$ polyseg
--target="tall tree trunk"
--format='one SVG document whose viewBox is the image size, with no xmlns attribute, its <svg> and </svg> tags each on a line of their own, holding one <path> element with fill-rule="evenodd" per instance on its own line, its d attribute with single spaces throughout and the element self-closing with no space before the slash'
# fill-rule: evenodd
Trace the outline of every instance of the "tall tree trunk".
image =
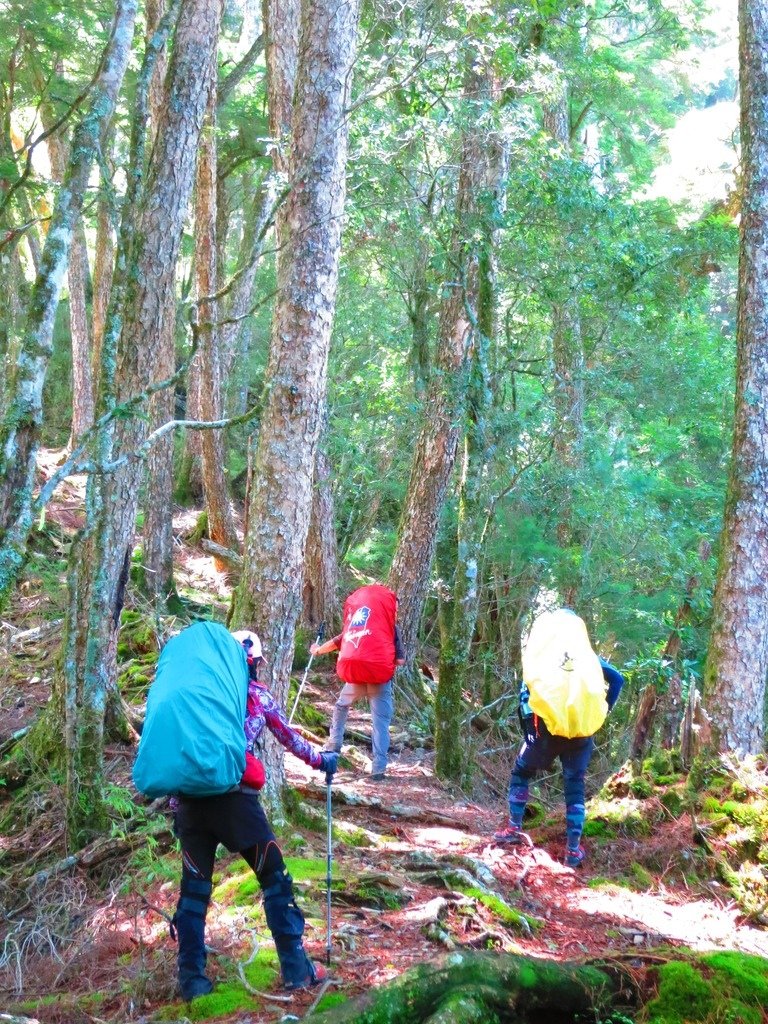
<svg viewBox="0 0 768 1024">
<path fill-rule="evenodd" d="M 216 202 L 217 155 L 216 142 L 216 96 L 214 88 L 209 105 L 198 155 L 195 212 L 195 274 L 200 324 L 200 367 L 202 386 L 200 401 L 201 418 L 210 421 L 221 418 L 223 403 L 219 345 L 220 333 L 216 326 L 218 303 L 214 300 L 200 301 L 206 296 L 212 295 L 217 289 Z M 225 446 L 222 431 L 204 431 L 201 438 L 202 474 L 210 540 L 232 550 L 237 550 L 240 544 L 233 518 L 225 469 Z M 224 570 L 227 566 L 219 561 L 219 568 Z"/>
<path fill-rule="evenodd" d="M 114 203 L 103 184 L 97 202 L 97 223 L 94 258 L 92 315 L 91 325 L 92 345 L 91 361 L 94 395 L 98 395 L 99 385 L 98 376 L 101 364 L 101 352 L 113 275 L 115 254 L 115 245 L 114 222 L 115 214 Z"/>
<path fill-rule="evenodd" d="M 69 314 L 72 367 L 72 417 L 70 446 L 74 447 L 77 441 L 94 422 L 94 398 L 87 300 L 87 293 L 90 275 L 86 237 L 81 215 L 76 221 L 71 241 L 68 268 Z M 54 133 L 48 137 L 47 144 L 53 178 L 61 185 L 65 176 L 69 158 L 67 141 L 60 133 Z M 54 125 L 57 114 L 49 100 L 45 100 L 40 109 L 43 126 L 47 129 Z M 47 92 L 47 86 L 35 63 L 39 89 L 44 97 Z"/>
<path fill-rule="evenodd" d="M 108 412 L 157 381 L 157 342 L 173 297 L 175 267 L 194 178 L 197 146 L 213 82 L 212 73 L 219 29 L 220 0 L 182 0 L 169 71 L 168 96 L 142 192 L 143 144 L 140 140 L 129 171 L 130 194 L 125 201 L 126 212 L 118 264 L 121 279 L 115 281 L 108 329 L 105 335 L 100 412 Z M 63 677 L 67 779 L 67 827 L 71 844 L 78 845 L 101 826 L 104 717 L 114 680 L 116 642 L 133 546 L 138 497 L 144 473 L 144 463 L 132 455 L 144 441 L 149 429 L 145 417 L 119 417 L 101 433 L 98 461 L 103 471 L 88 478 L 88 528 L 73 550 L 69 602 L 65 624 Z M 146 110 L 146 93 L 140 93 L 140 111 Z M 146 115 L 141 115 L 136 131 L 146 128 Z M 116 352 L 116 327 L 122 323 Z M 148 92 L 148 80 L 140 85 Z"/>
<path fill-rule="evenodd" d="M 764 750 L 765 689 L 768 660 L 768 447 L 768 243 L 765 232 L 768 221 L 768 19 L 762 5 L 740 0 L 740 76 L 743 195 L 740 230 L 735 421 L 721 548 L 713 607 L 713 623 L 704 679 L 704 691 L 713 726 L 713 743 L 716 749 L 758 754 Z"/>
<path fill-rule="evenodd" d="M 409 483 L 399 527 L 397 544 L 389 576 L 389 584 L 399 598 L 398 617 L 405 653 L 404 677 L 413 679 L 419 626 L 426 598 L 440 520 L 462 430 L 473 327 L 466 310 L 476 310 L 478 285 L 476 252 L 468 240 L 472 237 L 472 221 L 477 216 L 479 196 L 485 172 L 480 131 L 470 118 L 462 143 L 462 153 L 449 265 L 450 283 L 446 283 L 440 313 L 435 365 L 425 403 L 422 426 L 413 453 Z M 480 78 L 477 71 L 471 67 L 466 74 L 465 97 L 469 107 L 479 101 Z"/>
<path fill-rule="evenodd" d="M 173 468 L 174 438 L 172 433 L 160 439 L 152 448 L 147 459 L 147 467 L 143 547 L 144 587 L 157 608 L 164 609 L 175 593 L 173 557 Z M 169 291 L 169 304 L 162 316 L 160 332 L 157 342 L 157 375 L 159 379 L 169 379 L 175 371 L 176 280 Z M 166 100 L 165 83 L 167 68 L 167 53 L 165 49 L 159 52 L 149 88 L 150 135 L 154 144 L 161 124 Z M 150 416 L 154 429 L 175 417 L 175 389 L 169 388 L 156 393 L 150 401 Z M 146 37 L 148 42 L 157 30 L 166 11 L 166 0 L 148 0 L 146 7 Z"/>
<path fill-rule="evenodd" d="M 246 315 L 252 304 L 255 280 L 259 267 L 259 259 L 266 232 L 274 217 L 278 195 L 278 182 L 276 174 L 269 174 L 259 185 L 245 214 L 245 224 L 241 242 L 235 282 L 227 298 L 225 319 L 221 329 L 221 341 L 222 377 L 224 381 L 230 380 L 232 371 L 245 356 L 249 347 L 250 333 Z M 231 391 L 232 401 L 235 405 L 234 413 L 245 412 L 244 389 L 236 388 Z"/>
<path fill-rule="evenodd" d="M 565 293 L 551 304 L 551 340 L 555 429 L 554 452 L 560 475 L 559 515 L 556 531 L 557 542 L 563 553 L 560 581 L 561 599 L 566 606 L 575 607 L 583 578 L 577 550 L 583 539 L 574 518 L 572 491 L 580 478 L 583 465 L 584 405 L 584 356 L 581 321 L 576 284 L 565 272 L 561 287 Z M 572 152 L 567 88 L 565 80 L 554 83 L 558 94 L 544 106 L 544 126 L 567 156 Z"/>
<path fill-rule="evenodd" d="M 267 383 L 268 396 L 254 457 L 254 481 L 250 501 L 243 578 L 234 598 L 233 617 L 236 625 L 253 625 L 266 642 L 269 681 L 279 701 L 286 696 L 293 654 L 294 630 L 301 611 L 303 565 L 311 508 L 315 454 L 325 406 L 328 350 L 335 306 L 342 217 L 344 208 L 347 147 L 346 107 L 349 95 L 358 14 L 356 2 L 335 6 L 323 0 L 307 0 L 303 9 L 290 156 L 291 189 L 279 213 L 277 235 L 284 240 L 278 263 L 278 296 L 274 312 Z M 281 757 L 273 746 L 267 753 L 270 771 L 270 798 L 277 803 L 283 778 Z"/>
<path fill-rule="evenodd" d="M 131 50 L 137 0 L 118 0 L 112 33 L 103 58 L 100 72 L 93 86 L 89 109 L 74 131 L 69 166 L 55 203 L 43 251 L 40 270 L 35 281 L 19 358 L 9 389 L 11 401 L 0 429 L 0 608 L 6 603 L 13 589 L 25 555 L 26 544 L 32 520 L 31 514 L 36 461 L 42 422 L 42 391 L 46 370 L 51 356 L 54 321 L 75 226 L 80 215 L 90 173 L 109 127 Z"/>
<path fill-rule="evenodd" d="M 311 517 L 307 542 L 303 594 L 303 620 L 308 627 L 315 629 L 324 622 L 327 636 L 334 636 L 341 625 L 339 576 L 334 501 L 331 486 L 332 471 L 329 460 L 322 447 L 318 446 L 316 455 Z"/>
<path fill-rule="evenodd" d="M 474 189 L 478 222 L 472 233 L 477 239 L 476 268 L 468 279 L 474 286 L 467 289 L 466 305 L 475 315 L 471 355 L 471 368 L 467 398 L 467 420 L 459 495 L 455 569 L 452 601 L 441 617 L 442 622 L 438 686 L 435 709 L 436 775 L 460 782 L 467 766 L 466 749 L 461 732 L 463 694 L 467 686 L 470 651 L 478 614 L 481 578 L 480 569 L 488 515 L 487 470 L 491 447 L 489 419 L 493 400 L 488 368 L 488 352 L 496 333 L 497 278 L 496 259 L 497 231 L 495 227 L 503 211 L 509 160 L 508 140 L 491 124 L 492 84 L 488 70 L 471 70 L 464 92 L 472 106 L 465 144 L 465 159 L 474 165 L 467 169 L 466 187 Z"/>
<path fill-rule="evenodd" d="M 72 358 L 72 403 L 73 411 L 70 446 L 74 447 L 78 441 L 93 424 L 95 410 L 87 295 L 90 273 L 86 237 L 81 217 L 74 230 L 68 272 L 69 304 Z"/>
</svg>

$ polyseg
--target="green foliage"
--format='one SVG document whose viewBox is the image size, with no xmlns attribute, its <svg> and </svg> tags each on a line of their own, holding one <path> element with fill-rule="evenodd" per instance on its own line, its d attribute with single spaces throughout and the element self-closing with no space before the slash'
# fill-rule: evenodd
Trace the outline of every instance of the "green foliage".
<svg viewBox="0 0 768 1024">
<path fill-rule="evenodd" d="M 654 791 L 654 786 L 648 779 L 642 778 L 634 778 L 630 784 L 630 791 L 635 798 L 644 799 L 653 795 Z"/>
</svg>

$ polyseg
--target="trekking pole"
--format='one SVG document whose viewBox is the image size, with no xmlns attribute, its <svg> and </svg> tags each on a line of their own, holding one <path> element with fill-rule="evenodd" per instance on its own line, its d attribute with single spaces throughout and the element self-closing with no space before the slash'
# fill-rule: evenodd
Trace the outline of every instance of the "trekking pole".
<svg viewBox="0 0 768 1024">
<path fill-rule="evenodd" d="M 326 876 L 327 894 L 326 917 L 326 962 L 329 967 L 331 963 L 331 890 L 332 868 L 332 793 L 331 789 L 333 774 L 326 771 L 326 799 L 327 821 L 327 872 Z"/>
<path fill-rule="evenodd" d="M 308 674 L 314 657 L 311 653 L 299 687 L 293 705 L 288 721 L 291 724 L 295 715 L 300 697 L 307 680 Z M 324 622 L 321 622 L 319 626 L 315 644 L 319 645 L 322 641 L 324 634 Z"/>
</svg>

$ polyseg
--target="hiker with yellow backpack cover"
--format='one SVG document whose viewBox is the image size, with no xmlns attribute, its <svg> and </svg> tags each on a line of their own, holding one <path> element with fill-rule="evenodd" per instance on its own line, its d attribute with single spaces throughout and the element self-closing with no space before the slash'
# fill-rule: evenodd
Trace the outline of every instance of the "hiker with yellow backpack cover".
<svg viewBox="0 0 768 1024">
<path fill-rule="evenodd" d="M 529 785 L 539 771 L 548 769 L 558 756 L 562 766 L 566 812 L 566 848 L 564 862 L 571 867 L 579 867 L 586 856 L 581 840 L 585 817 L 585 777 L 594 747 L 594 737 L 617 700 L 625 681 L 623 675 L 594 653 L 583 620 L 569 609 L 558 609 L 540 614 L 533 623 L 522 653 L 523 683 L 521 689 L 519 715 L 525 739 L 514 765 L 509 785 L 509 819 L 507 827 L 493 836 L 495 842 L 509 844 L 531 843 L 521 826 L 529 796 Z"/>
</svg>

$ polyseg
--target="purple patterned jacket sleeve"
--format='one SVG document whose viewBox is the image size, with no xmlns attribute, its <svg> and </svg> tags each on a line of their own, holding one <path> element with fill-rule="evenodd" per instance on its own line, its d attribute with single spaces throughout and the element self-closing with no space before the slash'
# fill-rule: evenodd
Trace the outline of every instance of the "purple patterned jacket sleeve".
<svg viewBox="0 0 768 1024">
<path fill-rule="evenodd" d="M 255 744 L 261 736 L 266 726 L 286 749 L 313 768 L 321 768 L 322 759 L 312 746 L 289 725 L 282 709 L 271 693 L 259 683 L 251 682 L 249 686 L 245 731 L 248 749 L 252 751 Z"/>
</svg>

